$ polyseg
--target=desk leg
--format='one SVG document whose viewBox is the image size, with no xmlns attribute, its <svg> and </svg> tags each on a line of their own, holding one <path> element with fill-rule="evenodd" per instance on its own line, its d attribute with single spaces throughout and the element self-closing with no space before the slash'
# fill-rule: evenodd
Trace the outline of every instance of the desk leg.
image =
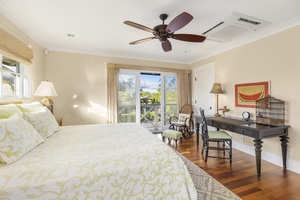
<svg viewBox="0 0 300 200">
<path fill-rule="evenodd" d="M 254 142 L 256 157 L 256 162 L 257 172 L 257 176 L 260 177 L 261 175 L 261 153 L 262 149 L 261 151 L 263 141 L 260 139 L 255 139 Z"/>
<path fill-rule="evenodd" d="M 283 166 L 284 170 L 286 170 L 286 166 L 287 154 L 287 148 L 288 144 L 287 146 L 288 140 L 289 138 L 286 136 L 278 136 L 282 139 L 280 139 L 281 143 L 282 154 L 283 162 Z"/>
<path fill-rule="evenodd" d="M 200 124 L 198 123 L 196 123 L 196 136 L 197 144 L 197 148 L 199 145 L 199 130 Z"/>
</svg>

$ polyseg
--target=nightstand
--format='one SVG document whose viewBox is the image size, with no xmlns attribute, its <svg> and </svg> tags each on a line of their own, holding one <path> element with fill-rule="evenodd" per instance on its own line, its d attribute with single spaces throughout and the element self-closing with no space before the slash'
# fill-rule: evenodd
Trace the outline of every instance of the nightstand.
<svg viewBox="0 0 300 200">
<path fill-rule="evenodd" d="M 59 126 L 63 126 L 62 125 L 63 118 L 56 118 L 56 120 Z"/>
</svg>

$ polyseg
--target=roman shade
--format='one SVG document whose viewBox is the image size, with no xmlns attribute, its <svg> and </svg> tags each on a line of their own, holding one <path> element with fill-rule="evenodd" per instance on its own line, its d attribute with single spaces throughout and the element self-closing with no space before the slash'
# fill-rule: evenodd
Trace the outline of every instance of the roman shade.
<svg viewBox="0 0 300 200">
<path fill-rule="evenodd" d="M 22 63 L 29 65 L 31 65 L 31 59 L 33 59 L 33 52 L 31 48 L 26 44 L 24 42 L 8 33 L 2 29 L 0 29 L 0 54 L 13 59 Z"/>
</svg>

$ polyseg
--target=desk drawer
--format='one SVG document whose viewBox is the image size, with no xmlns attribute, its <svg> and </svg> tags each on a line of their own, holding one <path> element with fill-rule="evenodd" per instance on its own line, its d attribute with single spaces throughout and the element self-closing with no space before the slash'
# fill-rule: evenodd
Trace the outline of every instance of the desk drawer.
<svg viewBox="0 0 300 200">
<path fill-rule="evenodd" d="M 254 132 L 250 130 L 240 128 L 236 127 L 235 126 L 234 132 L 247 136 L 252 137 L 254 137 Z"/>
<path fill-rule="evenodd" d="M 220 123 L 216 126 L 220 129 L 231 131 L 234 131 L 234 126 L 230 124 L 222 123 Z"/>
</svg>

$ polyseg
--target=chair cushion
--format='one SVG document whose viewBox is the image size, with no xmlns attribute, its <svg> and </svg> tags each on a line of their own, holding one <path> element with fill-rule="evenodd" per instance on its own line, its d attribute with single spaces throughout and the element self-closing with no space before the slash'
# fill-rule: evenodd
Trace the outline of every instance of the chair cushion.
<svg viewBox="0 0 300 200">
<path fill-rule="evenodd" d="M 210 139 L 214 140 L 221 139 L 232 139 L 232 138 L 229 134 L 224 131 L 208 131 L 209 140 Z"/>
<path fill-rule="evenodd" d="M 178 131 L 174 130 L 165 130 L 163 133 L 163 137 L 171 138 L 174 139 L 178 139 L 182 137 L 182 133 Z"/>
</svg>

